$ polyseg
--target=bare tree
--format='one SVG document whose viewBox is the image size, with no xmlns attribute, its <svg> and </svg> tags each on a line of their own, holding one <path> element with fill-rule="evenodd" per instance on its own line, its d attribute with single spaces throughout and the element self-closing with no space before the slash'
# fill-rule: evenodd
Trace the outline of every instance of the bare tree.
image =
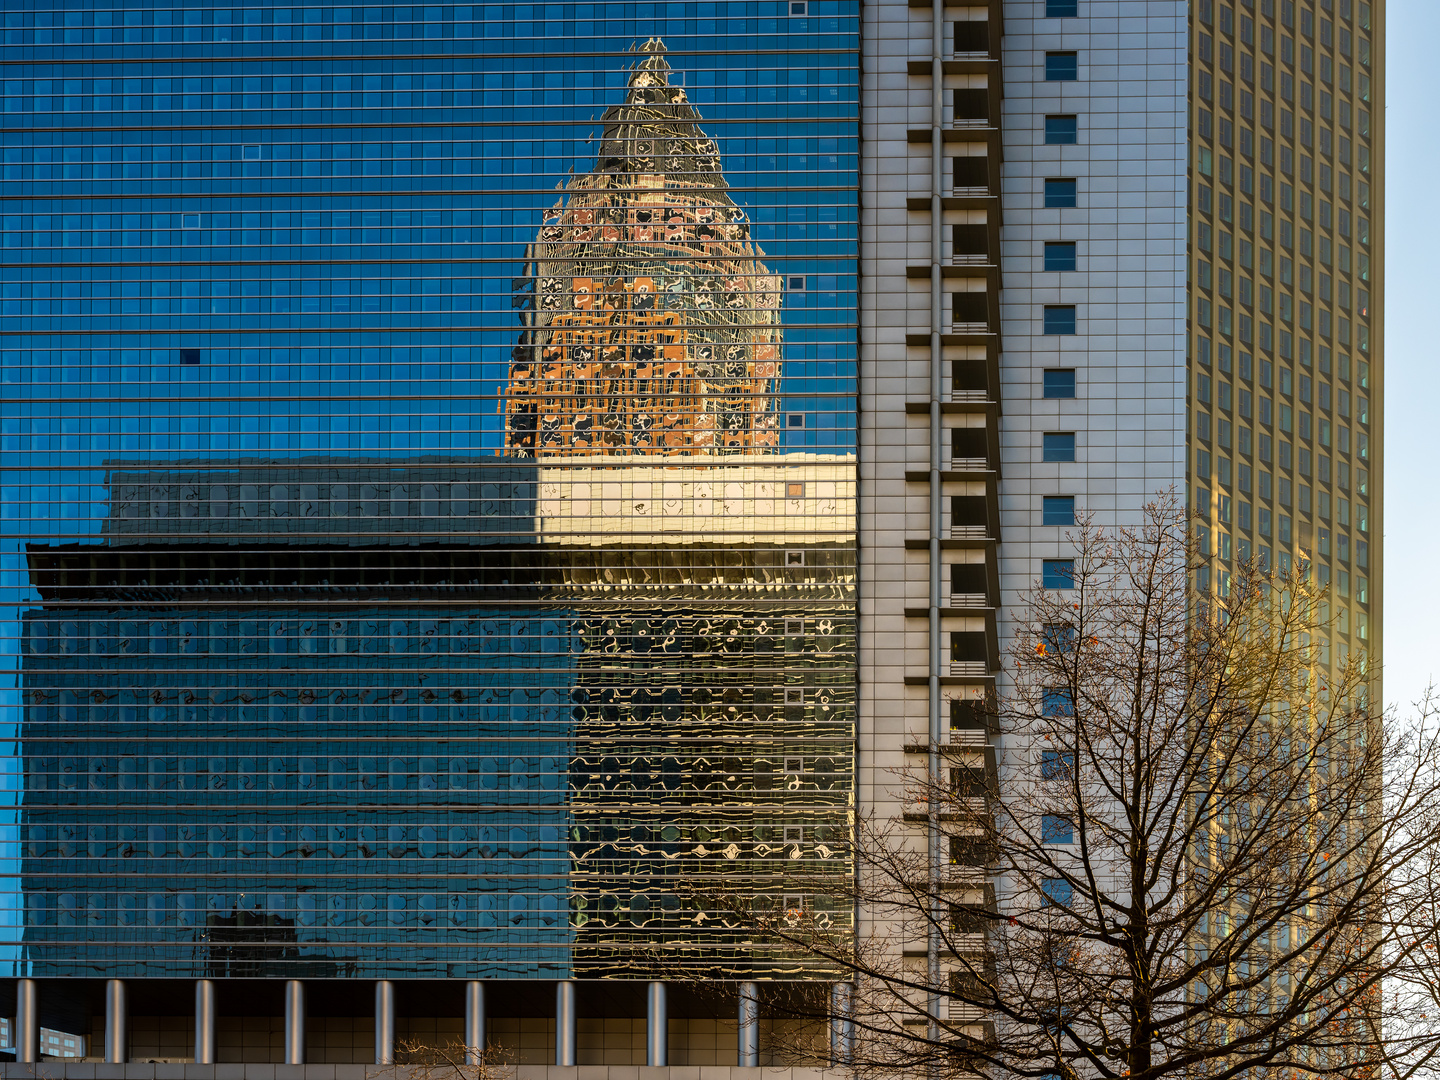
<svg viewBox="0 0 1440 1080">
<path fill-rule="evenodd" d="M 373 1078 L 392 1078 L 402 1080 L 507 1080 L 514 1075 L 512 1054 L 494 1042 L 486 1047 L 469 1047 L 458 1041 L 434 1044 L 411 1038 L 402 1040 L 396 1045 L 395 1064 L 380 1066 L 366 1074 Z"/>
<path fill-rule="evenodd" d="M 1440 736 L 1428 701 L 1411 724 L 1384 719 L 1371 705 L 1365 657 L 1326 664 L 1327 599 L 1301 567 L 1286 576 L 1241 567 L 1222 598 L 1196 593 L 1197 556 L 1183 512 L 1164 499 L 1133 529 L 1077 528 L 1072 589 L 1034 589 L 1024 598 L 994 716 L 1002 738 L 997 783 L 978 749 L 930 748 L 946 764 L 905 776 L 907 814 L 860 823 L 855 839 L 861 928 L 855 939 L 826 931 L 793 912 L 754 920 L 766 933 L 833 962 L 854 981 L 852 1065 L 874 1074 L 925 1067 L 932 1075 L 1159 1078 L 1257 1076 L 1408 1077 L 1431 1064 L 1440 1026 L 1424 1018 L 1440 1013 L 1433 876 L 1440 867 Z"/>
</svg>

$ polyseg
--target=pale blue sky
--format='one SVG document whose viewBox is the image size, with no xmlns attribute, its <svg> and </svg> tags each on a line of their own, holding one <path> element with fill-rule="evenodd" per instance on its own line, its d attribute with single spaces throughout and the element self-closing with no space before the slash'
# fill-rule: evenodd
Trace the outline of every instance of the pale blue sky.
<svg viewBox="0 0 1440 1080">
<path fill-rule="evenodd" d="M 1440 452 L 1440 369 L 1435 361 L 1440 352 L 1440 273 L 1425 252 L 1440 253 L 1440 93 L 1437 89 L 1435 43 L 1440 40 L 1440 4 L 1433 0 L 1389 0 L 1387 36 L 1385 342 L 1384 538 L 1385 550 L 1384 629 L 1385 690 L 1387 701 L 1405 707 L 1440 673 L 1440 570 L 1435 559 L 1440 536 Z"/>
</svg>

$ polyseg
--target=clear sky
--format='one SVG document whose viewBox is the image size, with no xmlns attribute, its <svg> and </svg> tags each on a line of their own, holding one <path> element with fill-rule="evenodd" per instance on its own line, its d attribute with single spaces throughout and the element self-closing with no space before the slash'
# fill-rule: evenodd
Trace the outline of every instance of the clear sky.
<svg viewBox="0 0 1440 1080">
<path fill-rule="evenodd" d="M 1435 562 L 1440 535 L 1440 368 L 1435 361 L 1440 352 L 1440 266 L 1426 254 L 1440 252 L 1440 99 L 1435 42 L 1440 39 L 1440 4 L 1433 0 L 1392 0 L 1387 4 L 1386 179 L 1385 343 L 1384 538 L 1385 551 L 1384 628 L 1385 693 L 1389 702 L 1406 708 L 1440 672 L 1440 569 Z"/>
</svg>

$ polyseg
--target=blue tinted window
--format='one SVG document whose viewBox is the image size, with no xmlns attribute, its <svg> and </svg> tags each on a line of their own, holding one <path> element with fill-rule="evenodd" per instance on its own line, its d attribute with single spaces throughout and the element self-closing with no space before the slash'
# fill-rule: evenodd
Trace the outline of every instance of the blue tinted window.
<svg viewBox="0 0 1440 1080">
<path fill-rule="evenodd" d="M 1074 559 L 1047 559 L 1042 561 L 1042 586 L 1047 589 L 1072 589 L 1074 585 Z"/>
<path fill-rule="evenodd" d="M 1049 717 L 1061 717 L 1072 716 L 1074 712 L 1073 698 L 1068 688 L 1048 688 L 1043 692 L 1042 709 L 1043 715 Z"/>
<path fill-rule="evenodd" d="M 1041 778 L 1046 779 L 1055 779 L 1067 777 L 1072 772 L 1074 761 L 1073 754 L 1053 749 L 1046 749 L 1042 751 L 1040 764 Z M 1046 715 L 1070 715 L 1064 712 L 1055 713 L 1046 713 Z M 1053 692 L 1064 694 L 1063 690 Z"/>
<path fill-rule="evenodd" d="M 1078 124 L 1076 115 L 1047 115 L 1045 119 L 1045 143 L 1050 144 L 1063 145 L 1074 144 L 1078 141 Z"/>
<path fill-rule="evenodd" d="M 1054 655 L 1071 651 L 1075 648 L 1078 638 L 1078 632 L 1074 626 L 1066 624 L 1050 624 L 1043 627 L 1041 634 L 1041 644 L 1046 653 Z"/>
<path fill-rule="evenodd" d="M 1043 312 L 1043 319 L 1044 335 L 1074 335 L 1077 331 L 1077 322 L 1076 307 L 1072 305 L 1046 305 Z"/>
<path fill-rule="evenodd" d="M 1048 432 L 1042 434 L 1042 459 L 1046 462 L 1071 462 L 1075 461 L 1076 445 L 1076 437 L 1074 432 Z"/>
<path fill-rule="evenodd" d="M 1046 81 L 1075 81 L 1078 77 L 1078 54 L 1074 52 L 1047 52 L 1045 59 L 1045 75 Z"/>
<path fill-rule="evenodd" d="M 1043 397 L 1060 399 L 1067 398 L 1074 398 L 1076 394 L 1076 374 L 1074 369 L 1046 369 L 1043 374 Z"/>
<path fill-rule="evenodd" d="M 1042 842 L 1046 844 L 1069 844 L 1074 842 L 1074 829 L 1071 820 L 1061 815 L 1051 814 L 1042 815 L 1041 834 Z"/>
<path fill-rule="evenodd" d="M 1078 17 L 1078 0 L 1046 0 L 1046 8 L 1045 15 L 1052 18 L 1063 17 Z"/>
<path fill-rule="evenodd" d="M 1049 178 L 1044 181 L 1044 205 L 1048 208 L 1073 208 L 1077 206 L 1077 181 L 1072 178 Z"/>
<path fill-rule="evenodd" d="M 1042 880 L 1042 891 L 1045 904 L 1053 906 L 1068 907 L 1073 900 L 1073 887 L 1071 883 L 1063 879 L 1057 878 L 1047 878 Z"/>
<path fill-rule="evenodd" d="M 1068 241 L 1046 241 L 1043 246 L 1044 260 L 1044 271 L 1074 271 L 1077 267 L 1077 243 Z"/>
<path fill-rule="evenodd" d="M 1075 498 L 1071 496 L 1043 496 L 1042 501 L 1042 524 L 1048 526 L 1073 526 L 1075 522 Z"/>
</svg>

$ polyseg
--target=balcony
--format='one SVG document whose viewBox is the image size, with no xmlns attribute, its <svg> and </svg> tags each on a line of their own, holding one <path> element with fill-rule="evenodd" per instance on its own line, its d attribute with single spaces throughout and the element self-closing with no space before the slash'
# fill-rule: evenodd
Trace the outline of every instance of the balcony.
<svg viewBox="0 0 1440 1080">
<path fill-rule="evenodd" d="M 983 678 L 988 676 L 990 672 L 989 663 L 984 660 L 954 660 L 949 663 L 949 675 L 954 678 Z"/>
<path fill-rule="evenodd" d="M 989 597 L 984 593 L 958 593 L 952 592 L 949 597 L 949 606 L 954 609 L 984 609 L 989 607 Z"/>
<path fill-rule="evenodd" d="M 989 734 L 984 728 L 951 728 L 949 732 L 949 740 L 946 745 L 953 748 L 980 750 L 988 746 Z"/>
</svg>

